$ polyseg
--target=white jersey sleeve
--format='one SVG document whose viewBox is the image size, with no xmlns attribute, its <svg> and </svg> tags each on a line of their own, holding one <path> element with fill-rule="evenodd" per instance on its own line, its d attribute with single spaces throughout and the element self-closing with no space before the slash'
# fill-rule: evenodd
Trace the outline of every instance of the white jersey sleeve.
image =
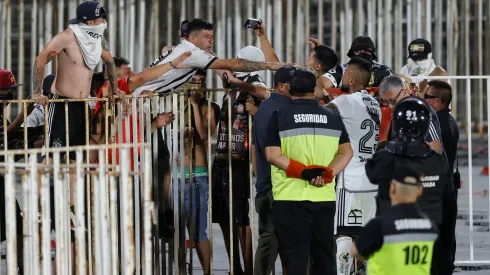
<svg viewBox="0 0 490 275">
<path fill-rule="evenodd" d="M 183 63 L 189 66 L 189 67 L 198 68 L 205 70 L 218 58 L 200 49 L 194 49 L 190 52 L 192 53 Z"/>
</svg>

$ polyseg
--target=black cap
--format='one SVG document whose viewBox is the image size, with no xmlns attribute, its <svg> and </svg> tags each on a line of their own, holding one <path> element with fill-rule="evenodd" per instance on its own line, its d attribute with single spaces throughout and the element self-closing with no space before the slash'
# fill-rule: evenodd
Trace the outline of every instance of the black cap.
<svg viewBox="0 0 490 275">
<path fill-rule="evenodd" d="M 53 83 L 56 76 L 56 74 L 51 74 L 47 76 L 46 76 L 43 81 L 42 84 L 42 88 L 43 94 L 44 96 L 48 96 L 51 92 L 51 87 Z"/>
<path fill-rule="evenodd" d="M 432 48 L 430 42 L 424 39 L 415 39 L 409 44 L 408 49 L 409 54 L 408 57 L 414 60 L 427 59 L 429 53 L 432 53 Z"/>
<path fill-rule="evenodd" d="M 314 74 L 310 71 L 306 69 L 298 69 L 294 71 L 293 76 L 290 82 L 291 84 L 290 93 L 293 94 L 302 94 L 313 93 L 316 86 L 316 78 Z"/>
<path fill-rule="evenodd" d="M 274 76 L 274 83 L 276 87 L 278 83 L 290 83 L 292 79 L 293 75 L 296 70 L 297 69 L 293 66 L 284 66 L 277 70 Z"/>
<path fill-rule="evenodd" d="M 409 166 L 402 165 L 395 167 L 395 169 L 393 175 L 393 180 L 394 180 L 402 184 L 412 185 L 417 186 L 421 185 L 420 178 L 421 174 L 413 168 Z"/>
<path fill-rule="evenodd" d="M 368 36 L 357 36 L 353 41 L 351 45 L 351 47 L 347 55 L 351 59 L 354 55 L 355 57 L 354 51 L 361 50 L 370 50 L 375 61 L 377 58 L 375 54 L 376 49 L 373 40 Z"/>
<path fill-rule="evenodd" d="M 106 11 L 104 7 L 99 3 L 94 1 L 88 1 L 80 4 L 77 8 L 77 17 L 70 20 L 69 23 L 72 24 L 86 23 L 87 21 L 94 20 L 98 18 L 106 18 Z"/>
</svg>

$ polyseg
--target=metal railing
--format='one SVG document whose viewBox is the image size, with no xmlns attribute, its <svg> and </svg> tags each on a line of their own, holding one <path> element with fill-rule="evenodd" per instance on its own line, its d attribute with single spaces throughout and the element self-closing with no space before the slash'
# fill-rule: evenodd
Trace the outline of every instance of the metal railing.
<svg viewBox="0 0 490 275">
<path fill-rule="evenodd" d="M 29 131 L 24 126 L 21 148 L 10 148 L 4 104 L 3 151 L 0 156 L 4 158 L 0 163 L 0 175 L 5 175 L 7 221 L 15 220 L 15 195 L 16 183 L 22 183 L 24 203 L 24 259 L 32 259 L 23 264 L 25 274 L 48 274 L 54 268 L 51 263 L 49 235 L 50 231 L 50 216 L 49 189 L 50 181 L 54 182 L 56 237 L 56 270 L 60 274 L 75 267 L 82 274 L 116 274 L 120 270 L 124 274 L 185 274 L 187 255 L 190 262 L 188 273 L 192 274 L 193 252 L 193 225 L 189 229 L 190 244 L 188 253 L 185 241 L 186 233 L 185 194 L 184 176 L 187 167 L 192 184 L 193 154 L 190 149 L 190 164 L 186 167 L 184 157 L 178 152 L 185 152 L 186 147 L 193 148 L 192 139 L 190 144 L 185 143 L 185 127 L 191 125 L 191 107 L 186 107 L 187 97 L 179 91 L 162 97 L 154 94 L 128 98 L 131 109 L 130 118 L 122 116 L 122 104 L 104 99 L 62 100 L 51 100 L 51 102 L 64 102 L 69 117 L 69 102 L 84 102 L 86 111 L 85 122 L 89 124 L 89 100 L 101 101 L 100 128 L 104 133 L 102 144 L 61 148 L 48 148 L 49 144 L 45 141 L 45 148 L 30 148 Z M 169 149 L 170 179 L 168 183 L 170 192 L 169 199 L 173 209 L 175 230 L 174 239 L 168 244 L 158 236 L 158 220 L 155 216 L 164 204 L 165 196 L 159 193 L 160 177 L 165 171 L 159 171 L 159 150 L 158 131 L 162 131 L 162 135 Z M 469 192 L 469 223 L 470 253 L 469 258 L 457 259 L 456 265 L 477 265 L 490 264 L 490 260 L 475 260 L 473 216 L 472 134 L 471 127 L 465 127 L 468 136 Z M 487 96 L 490 91 L 490 76 L 443 76 L 453 83 L 462 80 L 466 82 L 466 125 L 471 125 L 472 93 L 470 81 L 486 81 Z M 7 224 L 7 274 L 15 274 L 17 265 L 16 252 L 16 224 L 11 222 Z M 213 149 L 211 128 L 207 127 L 208 137 L 205 142 L 209 187 L 209 194 L 213 193 L 212 175 Z M 75 253 L 77 257 L 74 263 L 71 257 L 69 214 L 68 209 L 72 203 L 77 210 L 87 207 L 87 211 L 75 211 Z M 152 129 L 152 119 L 162 112 L 171 112 L 177 115 L 172 124 L 156 130 Z M 213 195 L 209 195 L 208 216 L 209 239 L 213 248 L 212 215 Z M 230 223 L 230 268 L 233 275 L 237 267 L 233 267 L 234 247 L 233 224 Z M 229 209 L 233 209 L 233 183 L 231 162 L 229 162 Z M 254 193 L 252 162 L 249 156 L 250 189 L 251 199 Z M 205 94 L 207 109 L 211 110 L 210 92 L 227 92 L 221 89 L 211 89 Z M 38 154 L 53 154 L 53 158 L 43 163 L 36 162 Z M 250 209 L 252 236 L 254 231 L 254 202 L 250 200 Z M 9 104 L 23 104 L 25 109 L 31 100 L 13 100 Z M 75 152 L 74 162 L 64 161 L 63 155 Z M 232 136 L 232 119 L 228 113 L 228 137 Z M 228 159 L 232 159 L 232 139 L 228 138 Z M 251 116 L 248 120 L 248 144 L 251 144 Z M 86 127 L 85 140 L 90 143 L 90 127 Z M 69 182 L 73 182 L 75 196 L 71 199 Z M 87 156 L 96 155 L 97 162 L 90 162 Z M 118 191 L 124 202 L 117 206 Z M 213 270 L 213 254 L 211 249 L 210 269 Z M 44 116 L 47 121 L 49 109 L 46 105 Z M 207 124 L 212 125 L 211 116 L 206 116 Z M 27 126 L 27 115 L 23 114 L 23 122 Z M 36 213 L 40 213 L 41 221 L 39 226 Z M 439 79 L 442 77 L 424 77 L 424 79 Z M 230 211 L 229 217 L 232 222 L 234 213 Z M 232 108 L 231 101 L 228 101 L 228 111 Z M 42 133 L 47 134 L 47 122 Z M 67 126 L 67 140 L 69 145 L 69 130 Z M 253 257 L 257 247 L 253 243 Z M 490 107 L 490 96 L 485 104 Z M 487 186 L 490 191 L 490 178 Z M 82 257 L 88 251 L 88 257 Z"/>
</svg>

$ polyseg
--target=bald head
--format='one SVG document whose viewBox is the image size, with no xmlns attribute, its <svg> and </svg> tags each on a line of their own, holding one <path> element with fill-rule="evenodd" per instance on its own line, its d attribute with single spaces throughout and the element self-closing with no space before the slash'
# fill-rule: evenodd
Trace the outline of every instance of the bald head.
<svg viewBox="0 0 490 275">
<path fill-rule="evenodd" d="M 422 194 L 422 186 L 418 185 L 402 183 L 396 180 L 392 180 L 390 188 L 390 197 L 393 205 L 404 203 L 411 203 L 416 202 L 418 197 Z"/>
</svg>

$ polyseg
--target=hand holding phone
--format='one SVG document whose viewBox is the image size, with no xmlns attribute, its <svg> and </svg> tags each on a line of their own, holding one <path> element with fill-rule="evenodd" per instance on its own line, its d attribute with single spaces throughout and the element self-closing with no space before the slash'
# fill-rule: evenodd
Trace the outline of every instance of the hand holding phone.
<svg viewBox="0 0 490 275">
<path fill-rule="evenodd" d="M 247 28 L 255 30 L 259 29 L 259 27 L 261 24 L 260 20 L 251 18 L 248 18 L 245 23 L 244 26 L 246 28 Z"/>
</svg>

